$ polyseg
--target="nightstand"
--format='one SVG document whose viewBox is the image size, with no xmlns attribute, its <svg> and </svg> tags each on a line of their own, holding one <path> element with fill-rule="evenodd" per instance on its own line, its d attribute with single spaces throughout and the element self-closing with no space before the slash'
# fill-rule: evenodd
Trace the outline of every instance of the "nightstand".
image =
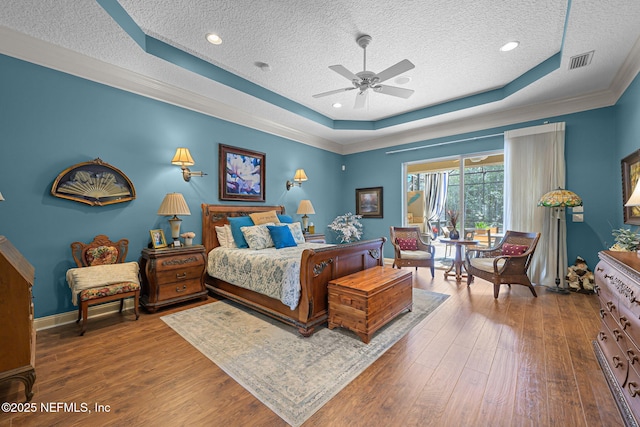
<svg viewBox="0 0 640 427">
<path fill-rule="evenodd" d="M 326 239 L 324 234 L 315 234 L 305 233 L 304 236 L 306 242 L 311 243 L 326 243 Z"/>
<path fill-rule="evenodd" d="M 142 284 L 140 303 L 148 311 L 153 313 L 161 307 L 193 299 L 207 300 L 207 291 L 204 285 L 204 278 L 206 262 L 206 256 L 205 247 L 201 245 L 173 248 L 151 249 L 144 249 L 139 261 Z"/>
</svg>

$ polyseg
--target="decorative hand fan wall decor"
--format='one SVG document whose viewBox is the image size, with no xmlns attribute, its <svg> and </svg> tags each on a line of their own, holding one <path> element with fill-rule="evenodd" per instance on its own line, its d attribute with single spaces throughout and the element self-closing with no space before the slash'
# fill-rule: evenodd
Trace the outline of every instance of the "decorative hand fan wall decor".
<svg viewBox="0 0 640 427">
<path fill-rule="evenodd" d="M 96 157 L 94 161 L 79 163 L 68 168 L 58 175 L 52 186 L 51 194 L 56 197 L 67 199 L 93 206 L 100 206 L 130 201 L 135 199 L 135 189 L 132 183 L 126 175 L 118 169 Z"/>
<path fill-rule="evenodd" d="M 362 35 L 356 40 L 358 44 L 364 51 L 363 71 L 354 74 L 342 65 L 333 65 L 328 67 L 351 81 L 353 86 L 329 91 L 314 95 L 313 98 L 319 98 L 347 91 L 358 89 L 359 91 L 356 96 L 354 108 L 360 108 L 364 107 L 370 88 L 374 92 L 408 99 L 414 92 L 413 90 L 380 84 L 383 82 L 399 75 L 414 68 L 414 64 L 405 59 L 377 74 L 366 69 L 366 48 L 373 38 L 368 35 Z"/>
</svg>

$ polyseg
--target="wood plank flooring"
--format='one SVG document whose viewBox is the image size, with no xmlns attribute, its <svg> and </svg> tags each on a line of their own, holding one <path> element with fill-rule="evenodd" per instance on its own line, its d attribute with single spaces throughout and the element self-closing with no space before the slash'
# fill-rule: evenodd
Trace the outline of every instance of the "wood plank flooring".
<svg viewBox="0 0 640 427">
<path fill-rule="evenodd" d="M 557 295 L 538 288 L 538 298 L 533 298 L 529 290 L 523 286 L 502 287 L 497 301 L 492 296 L 492 285 L 479 279 L 470 287 L 445 279 L 440 269 L 432 280 L 427 269 L 419 269 L 413 286 L 451 295 L 429 318 L 411 331 L 306 422 L 306 426 L 622 426 L 622 420 L 590 345 L 598 330 L 598 304 L 595 295 Z M 87 333 L 80 338 L 76 323 L 37 332 L 35 403 L 86 403 L 93 412 L 58 412 L 22 414 L 0 413 L 0 426 L 39 426 L 132 425 L 285 426 L 283 421 L 161 321 L 162 315 L 202 304 L 196 303 L 169 308 L 154 314 L 144 313 L 136 323 L 131 313 L 89 319 Z M 24 402 L 23 387 L 18 381 L 0 386 L 0 402 Z M 109 412 L 95 413 L 94 404 L 109 405 Z"/>
</svg>

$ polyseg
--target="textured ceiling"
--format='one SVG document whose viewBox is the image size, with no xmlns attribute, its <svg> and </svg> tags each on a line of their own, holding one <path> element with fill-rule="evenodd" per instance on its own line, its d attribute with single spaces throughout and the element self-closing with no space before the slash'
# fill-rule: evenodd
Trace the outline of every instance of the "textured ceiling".
<svg viewBox="0 0 640 427">
<path fill-rule="evenodd" d="M 207 102 L 226 106 L 238 118 L 218 116 L 315 145 L 353 145 L 345 152 L 420 140 L 429 137 L 483 128 L 480 122 L 496 124 L 544 117 L 535 105 L 585 109 L 611 104 L 637 71 L 640 54 L 640 2 L 636 0 L 522 0 L 517 2 L 489 0 L 460 1 L 370 0 L 331 1 L 283 0 L 260 1 L 170 0 L 119 0 L 119 5 L 146 35 L 157 39 L 294 102 L 290 108 L 272 102 L 272 97 L 248 94 L 145 52 L 99 3 L 107 4 L 111 0 L 1 0 L 0 28 L 4 35 L 25 35 L 79 55 L 73 56 L 101 61 L 192 96 L 201 107 L 186 106 L 207 112 Z M 313 94 L 350 86 L 350 82 L 327 67 L 338 63 L 355 73 L 363 70 L 363 51 L 354 40 L 364 33 L 374 38 L 367 49 L 367 69 L 376 73 L 406 58 L 416 67 L 402 75 L 412 79 L 402 86 L 392 79 L 384 83 L 415 90 L 409 100 L 372 92 L 363 109 L 353 109 L 356 90 L 316 99 Z M 375 130 L 340 130 L 296 110 L 307 109 L 332 121 L 360 121 L 370 123 L 412 112 L 421 114 L 396 120 L 391 126 Z M 525 81 L 523 87 L 501 99 L 473 102 L 478 96 L 517 81 L 556 54 L 558 65 Z M 48 65 L 48 58 L 34 59 L 27 42 L 17 36 L 0 41 L 0 52 Z M 595 50 L 591 65 L 577 70 L 568 70 L 569 57 Z M 511 39 L 520 41 L 520 47 L 512 52 L 500 53 L 498 48 Z M 215 47 L 204 39 L 207 32 L 219 33 L 224 43 Z M 91 72 L 62 69 L 92 79 Z M 270 71 L 262 71 L 255 62 L 269 63 Z M 463 100 L 453 108 L 443 108 L 451 100 Z M 568 106 L 588 97 L 593 106 L 585 103 Z M 340 101 L 344 106 L 337 110 L 331 105 Z"/>
</svg>

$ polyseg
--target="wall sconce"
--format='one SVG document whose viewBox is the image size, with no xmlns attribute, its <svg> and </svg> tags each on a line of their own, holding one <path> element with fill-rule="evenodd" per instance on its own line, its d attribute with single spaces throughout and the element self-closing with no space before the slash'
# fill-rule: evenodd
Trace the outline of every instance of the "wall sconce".
<svg viewBox="0 0 640 427">
<path fill-rule="evenodd" d="M 293 181 L 294 182 L 287 180 L 286 185 L 286 189 L 289 191 L 293 185 L 298 184 L 296 185 L 301 186 L 303 182 L 308 180 L 308 178 L 303 169 L 297 169 L 294 176 Z"/>
<path fill-rule="evenodd" d="M 4 201 L 5 200 L 0 192 L 0 201 Z"/>
<path fill-rule="evenodd" d="M 177 165 L 181 167 L 183 175 L 184 180 L 188 182 L 192 176 L 198 176 L 202 177 L 208 174 L 201 171 L 192 171 L 186 166 L 193 166 L 195 163 L 190 153 L 188 148 L 177 148 L 176 152 L 171 162 L 173 165 Z"/>
<path fill-rule="evenodd" d="M 174 216 L 169 219 L 171 229 L 171 233 L 174 244 L 174 246 L 180 246 L 180 239 L 179 241 L 181 222 L 183 221 L 176 215 L 190 215 L 190 211 L 182 194 L 178 193 L 169 193 L 164 198 L 157 212 L 157 215 L 166 216 Z"/>
</svg>

